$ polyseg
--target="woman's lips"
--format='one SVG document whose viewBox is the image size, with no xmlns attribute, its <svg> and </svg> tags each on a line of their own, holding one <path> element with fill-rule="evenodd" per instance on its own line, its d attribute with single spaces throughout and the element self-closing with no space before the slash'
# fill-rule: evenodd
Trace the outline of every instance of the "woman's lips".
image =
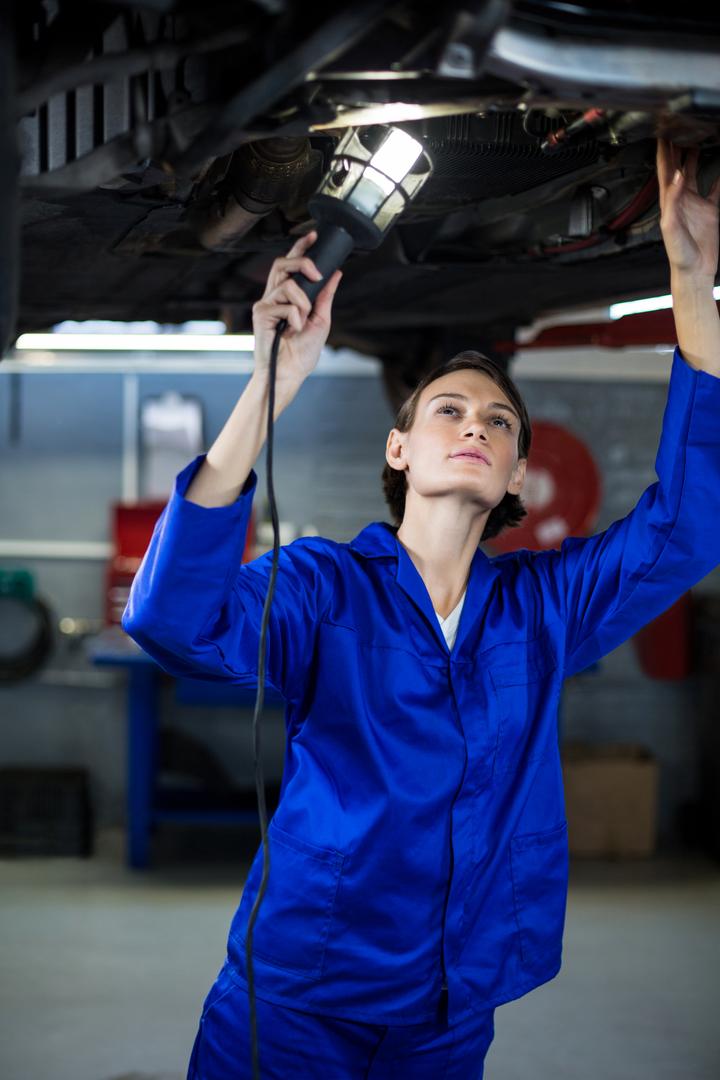
<svg viewBox="0 0 720 1080">
<path fill-rule="evenodd" d="M 484 456 L 479 453 L 471 452 L 462 452 L 451 455 L 454 458 L 461 458 L 478 461 L 480 463 L 490 464 L 488 460 Z"/>
</svg>

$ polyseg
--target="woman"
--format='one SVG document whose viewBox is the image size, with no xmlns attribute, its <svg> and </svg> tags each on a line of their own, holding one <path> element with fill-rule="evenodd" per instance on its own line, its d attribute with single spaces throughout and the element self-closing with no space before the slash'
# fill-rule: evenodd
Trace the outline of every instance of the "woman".
<svg viewBox="0 0 720 1080">
<path fill-rule="evenodd" d="M 670 263 L 677 341 L 656 467 L 658 476 L 631 513 L 594 537 L 566 539 L 560 551 L 517 551 L 490 560 L 478 542 L 522 518 L 521 493 L 531 435 L 527 413 L 514 383 L 490 362 L 471 353 L 429 374 L 404 406 L 387 440 L 384 485 L 397 525 L 372 522 L 348 544 L 306 536 L 282 548 L 268 638 L 267 679 L 286 699 L 286 757 L 279 806 L 270 824 L 271 874 L 252 937 L 262 1077 L 385 1078 L 478 1080 L 494 1031 L 494 1009 L 557 975 L 560 965 L 567 882 L 567 834 L 556 723 L 562 680 L 614 649 L 720 563 L 720 323 L 712 292 L 717 265 L 719 180 L 705 198 L 696 187 L 696 150 L 673 181 L 681 151 L 660 140 L 657 159 L 663 237 Z M 268 359 L 275 323 L 289 319 L 279 356 L 276 417 L 287 407 L 315 365 L 329 330 L 337 272 L 321 292 L 313 310 L 288 274 L 296 270 L 319 277 L 304 253 L 315 237 L 312 232 L 272 265 L 264 297 L 254 306 L 255 370 L 215 444 L 180 473 L 134 583 L 122 626 L 170 673 L 255 685 L 259 630 L 273 553 L 240 565 L 256 479 L 253 467 L 265 436 Z M 245 971 L 245 930 L 261 877 L 262 851 L 258 849 L 229 932 L 226 960 L 204 1004 L 188 1073 L 190 1080 L 228 1080 L 252 1075 Z"/>
</svg>

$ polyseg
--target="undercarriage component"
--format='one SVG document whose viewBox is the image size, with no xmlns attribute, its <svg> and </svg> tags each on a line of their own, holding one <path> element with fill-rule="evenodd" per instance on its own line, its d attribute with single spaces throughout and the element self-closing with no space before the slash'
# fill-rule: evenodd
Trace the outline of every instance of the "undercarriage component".
<svg viewBox="0 0 720 1080">
<path fill-rule="evenodd" d="M 545 102 L 573 107 L 587 107 L 591 99 L 601 101 L 603 107 L 619 109 L 657 106 L 688 89 L 688 70 L 692 68 L 692 86 L 701 91 L 720 92 L 720 69 L 716 49 L 697 47 L 689 53 L 687 48 L 671 44 L 641 43 L 636 40 L 618 40 L 544 33 L 518 26 L 503 26 L 495 35 L 486 55 L 483 71 L 528 87 L 528 103 L 535 105 Z"/>
<path fill-rule="evenodd" d="M 267 113 L 292 90 L 303 83 L 307 77 L 315 68 L 331 61 L 368 33 L 391 5 L 387 0 L 356 0 L 353 4 L 337 11 L 335 15 L 270 68 L 235 94 L 222 108 L 209 126 L 173 163 L 178 172 L 192 174 L 209 158 L 224 155 L 238 146 L 238 133 L 243 132 L 255 117 Z"/>
<path fill-rule="evenodd" d="M 498 28 L 506 22 L 510 9 L 509 0 L 483 0 L 471 5 L 473 10 L 462 10 L 455 16 L 451 30 L 445 44 L 437 66 L 437 73 L 442 76 L 473 78 L 480 74 L 487 49 Z"/>
<path fill-rule="evenodd" d="M 559 148 L 554 155 L 541 154 L 537 137 L 524 131 L 522 114 L 507 111 L 478 116 L 456 116 L 426 121 L 424 141 L 436 164 L 433 176 L 408 211 L 405 220 L 410 221 L 446 213 L 453 209 L 474 204 L 481 205 L 495 198 L 506 198 L 539 187 L 546 182 L 591 165 L 601 159 L 602 147 L 592 138 Z M 558 123 L 547 121 L 546 132 L 550 132 Z"/>
<path fill-rule="evenodd" d="M 254 226 L 258 221 L 280 205 L 284 207 L 287 217 L 293 218 L 293 207 L 300 206 L 299 218 L 303 216 L 302 205 L 316 187 L 322 174 L 322 154 L 312 149 L 307 138 L 275 138 L 247 144 L 234 154 L 219 189 L 212 196 L 193 205 L 185 220 L 204 247 L 215 251 L 228 249 Z"/>
</svg>

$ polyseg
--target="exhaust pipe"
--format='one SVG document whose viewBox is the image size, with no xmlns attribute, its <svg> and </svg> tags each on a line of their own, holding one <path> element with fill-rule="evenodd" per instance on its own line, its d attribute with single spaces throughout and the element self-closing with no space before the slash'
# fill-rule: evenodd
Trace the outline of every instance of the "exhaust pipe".
<svg viewBox="0 0 720 1080">
<path fill-rule="evenodd" d="M 314 191 L 322 172 L 322 153 L 312 149 L 307 137 L 278 137 L 246 144 L 234 153 L 220 187 L 205 202 L 199 202 L 187 213 L 187 223 L 203 246 L 210 251 L 228 250 L 261 220 L 279 206 L 287 206 L 291 213 L 293 205 Z"/>
</svg>

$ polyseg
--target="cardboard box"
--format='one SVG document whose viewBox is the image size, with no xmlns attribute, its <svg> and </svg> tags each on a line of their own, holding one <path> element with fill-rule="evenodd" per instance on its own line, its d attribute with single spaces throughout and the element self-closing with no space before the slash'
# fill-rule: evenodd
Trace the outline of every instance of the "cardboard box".
<svg viewBox="0 0 720 1080">
<path fill-rule="evenodd" d="M 659 770 L 657 761 L 647 748 L 639 744 L 566 742 L 561 751 L 570 856 L 623 858 L 646 857 L 654 853 L 656 845 Z"/>
</svg>

